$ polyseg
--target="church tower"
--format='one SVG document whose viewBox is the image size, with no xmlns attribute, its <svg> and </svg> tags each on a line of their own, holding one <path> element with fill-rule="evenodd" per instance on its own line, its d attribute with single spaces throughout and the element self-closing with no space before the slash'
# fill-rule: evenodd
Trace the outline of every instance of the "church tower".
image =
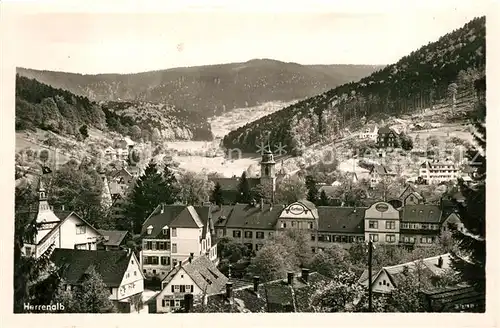
<svg viewBox="0 0 500 328">
<path fill-rule="evenodd" d="M 60 220 L 55 214 L 52 210 L 48 202 L 48 195 L 41 177 L 40 178 L 38 188 L 38 209 L 36 219 L 36 223 L 40 224 L 40 227 L 38 228 L 35 240 L 35 243 L 39 243 L 42 238 L 49 233 L 56 224 L 60 222 Z"/>
<path fill-rule="evenodd" d="M 271 186 L 272 190 L 272 197 L 271 202 L 274 203 L 275 194 L 276 188 L 276 171 L 274 158 L 272 152 L 268 150 L 263 153 L 261 162 L 260 163 L 261 169 L 260 184 L 264 186 L 267 185 Z"/>
</svg>

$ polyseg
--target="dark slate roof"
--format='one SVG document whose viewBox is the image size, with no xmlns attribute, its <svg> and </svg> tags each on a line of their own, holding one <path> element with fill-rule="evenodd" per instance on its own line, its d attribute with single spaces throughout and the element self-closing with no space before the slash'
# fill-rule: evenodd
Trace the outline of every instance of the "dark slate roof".
<svg viewBox="0 0 500 328">
<path fill-rule="evenodd" d="M 184 207 L 184 208 L 169 225 L 170 227 L 181 228 L 199 228 L 203 227 L 203 224 L 199 214 L 193 206 L 189 205 Z M 208 210 L 207 213 L 208 215 Z"/>
<path fill-rule="evenodd" d="M 208 312 L 230 312 L 257 313 L 272 312 L 276 313 L 293 312 L 312 312 L 309 301 L 309 297 L 319 284 L 327 283 L 330 279 L 316 272 L 309 273 L 308 282 L 305 282 L 300 276 L 296 274 L 291 285 L 286 284 L 286 279 L 280 279 L 259 285 L 255 293 L 252 281 L 245 286 L 237 287 L 233 282 L 233 298 L 231 305 L 224 292 L 210 296 L 208 297 L 207 308 Z M 194 308 L 195 313 L 202 307 L 197 304 Z M 267 298 L 270 304 L 266 304 L 266 288 L 267 290 Z"/>
<path fill-rule="evenodd" d="M 227 224 L 228 218 L 231 214 L 234 207 L 232 206 L 224 205 L 221 205 L 217 206 L 213 206 L 211 210 L 212 210 L 211 214 L 214 227 L 223 227 Z"/>
<path fill-rule="evenodd" d="M 441 219 L 441 215 L 442 213 L 440 207 L 435 205 L 420 204 L 418 205 L 407 205 L 403 207 L 401 219 L 402 222 L 429 223 L 440 223 Z"/>
<path fill-rule="evenodd" d="M 194 258 L 190 264 L 188 260 L 182 261 L 182 267 L 178 265 L 169 272 L 162 282 L 162 285 L 169 283 L 182 268 L 201 290 L 203 290 L 208 295 L 222 292 L 225 288 L 228 278 L 218 270 L 214 263 L 209 260 L 206 256 L 200 256 Z"/>
<path fill-rule="evenodd" d="M 389 172 L 386 167 L 380 164 L 374 164 L 371 170 L 370 171 L 370 175 L 373 171 L 374 172 L 378 174 L 383 175 L 390 173 Z"/>
<path fill-rule="evenodd" d="M 386 126 L 384 127 L 383 127 L 378 130 L 378 134 L 387 134 L 391 132 L 395 134 L 396 135 L 398 134 L 393 130 L 387 126 Z"/>
<path fill-rule="evenodd" d="M 120 284 L 127 269 L 131 257 L 133 253 L 128 254 L 128 251 L 105 251 L 65 249 L 56 248 L 51 255 L 51 261 L 57 266 L 62 268 L 62 277 L 68 284 L 78 284 L 85 272 L 93 266 L 100 275 L 107 287 L 118 287 Z"/>
<path fill-rule="evenodd" d="M 364 233 L 364 216 L 367 208 L 342 207 L 326 206 L 318 206 L 318 213 L 319 217 L 318 224 L 318 232 L 327 232 Z"/>
<path fill-rule="evenodd" d="M 235 204 L 225 226 L 228 228 L 253 229 L 270 229 L 274 230 L 279 216 L 283 210 L 283 206 L 278 205 L 272 207 L 268 204 L 264 204 L 263 209 L 259 207 L 246 204 Z"/>
<path fill-rule="evenodd" d="M 104 245 L 107 246 L 120 246 L 123 241 L 127 235 L 129 231 L 110 230 L 106 230 L 98 229 L 99 233 L 104 236 L 107 239 L 101 243 Z"/>
<path fill-rule="evenodd" d="M 186 206 L 184 205 L 163 205 L 163 213 L 161 213 L 162 206 L 160 204 L 147 219 L 142 226 L 141 236 L 151 238 L 162 238 L 162 227 L 170 225 L 173 220 L 183 211 Z M 151 235 L 147 235 L 147 227 L 151 225 L 153 228 Z"/>
</svg>

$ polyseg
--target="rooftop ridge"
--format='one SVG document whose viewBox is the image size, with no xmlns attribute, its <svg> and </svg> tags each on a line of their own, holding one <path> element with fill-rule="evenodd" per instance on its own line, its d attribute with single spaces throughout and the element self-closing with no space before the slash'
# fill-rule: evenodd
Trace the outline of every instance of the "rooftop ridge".
<svg viewBox="0 0 500 328">
<path fill-rule="evenodd" d="M 392 269 L 400 267 L 409 266 L 407 265 L 415 264 L 420 261 L 423 261 L 437 259 L 440 257 L 446 256 L 450 256 L 452 254 L 448 253 L 444 253 L 446 254 L 437 255 L 435 256 L 422 259 L 418 259 L 413 261 L 407 262 L 404 263 L 391 266 L 385 266 L 380 269 Z"/>
</svg>

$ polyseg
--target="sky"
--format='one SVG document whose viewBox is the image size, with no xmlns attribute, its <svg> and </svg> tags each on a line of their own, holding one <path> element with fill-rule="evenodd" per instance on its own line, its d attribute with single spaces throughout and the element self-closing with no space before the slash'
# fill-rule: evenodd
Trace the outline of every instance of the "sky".
<svg viewBox="0 0 500 328">
<path fill-rule="evenodd" d="M 322 12 L 231 12 L 223 11 L 199 12 L 117 13 L 81 12 L 24 14 L 15 19 L 15 64 L 19 67 L 90 74 L 105 73 L 130 73 L 179 67 L 241 62 L 257 58 L 267 58 L 302 64 L 390 64 L 422 46 L 463 25 L 475 17 L 485 14 L 484 8 L 470 6 L 462 8 L 454 7 L 417 10 L 379 11 L 370 13 L 334 12 L 330 9 Z"/>
</svg>

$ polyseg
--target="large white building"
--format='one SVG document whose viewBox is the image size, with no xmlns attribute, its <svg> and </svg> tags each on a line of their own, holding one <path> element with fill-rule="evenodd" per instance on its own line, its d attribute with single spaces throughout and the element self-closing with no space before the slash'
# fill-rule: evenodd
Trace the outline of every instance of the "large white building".
<svg viewBox="0 0 500 328">
<path fill-rule="evenodd" d="M 431 162 L 427 161 L 422 163 L 419 170 L 419 177 L 427 181 L 427 183 L 439 183 L 457 179 L 459 176 L 459 171 L 457 167 L 454 163 L 450 162 Z"/>
</svg>

